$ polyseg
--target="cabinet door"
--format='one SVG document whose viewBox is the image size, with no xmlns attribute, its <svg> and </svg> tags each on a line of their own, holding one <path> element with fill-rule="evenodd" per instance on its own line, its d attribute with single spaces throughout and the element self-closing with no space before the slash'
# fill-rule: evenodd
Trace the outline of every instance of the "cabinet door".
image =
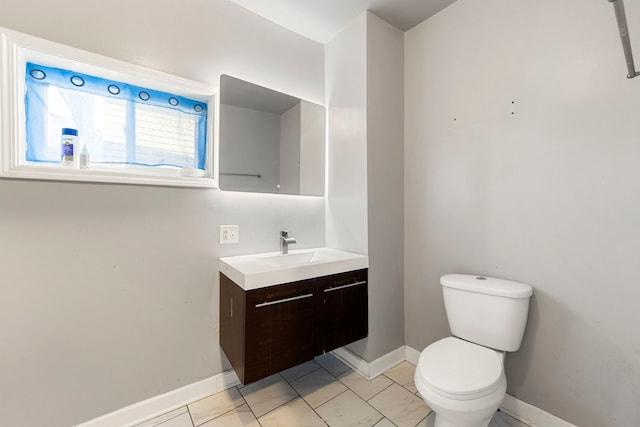
<svg viewBox="0 0 640 427">
<path fill-rule="evenodd" d="M 368 306 L 367 273 L 366 269 L 354 272 L 346 273 L 335 277 L 331 284 L 322 288 L 320 297 L 322 301 L 318 323 L 318 344 L 317 353 L 327 352 L 366 337 L 368 333 Z"/>
<path fill-rule="evenodd" d="M 285 285 L 248 292 L 246 306 L 245 338 L 246 342 L 244 383 L 248 383 L 299 364 L 312 359 L 314 355 L 315 343 L 315 323 L 316 315 L 315 311 L 314 290 L 304 286 L 303 284 Z"/>
</svg>

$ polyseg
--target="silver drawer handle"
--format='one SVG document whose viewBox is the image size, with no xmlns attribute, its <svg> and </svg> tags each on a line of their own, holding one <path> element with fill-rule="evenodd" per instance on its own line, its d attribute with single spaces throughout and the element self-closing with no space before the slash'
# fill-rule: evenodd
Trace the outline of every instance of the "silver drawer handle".
<svg viewBox="0 0 640 427">
<path fill-rule="evenodd" d="M 308 298 L 313 296 L 313 294 L 303 294 L 305 295 L 301 295 L 289 298 L 274 301 L 266 302 L 254 305 L 256 309 L 257 308 L 278 304 L 293 301 Z"/>
<path fill-rule="evenodd" d="M 336 287 L 333 287 L 325 289 L 324 290 L 325 293 L 334 291 L 347 288 L 356 286 L 367 283 L 367 281 L 361 281 L 353 283 Z"/>
</svg>

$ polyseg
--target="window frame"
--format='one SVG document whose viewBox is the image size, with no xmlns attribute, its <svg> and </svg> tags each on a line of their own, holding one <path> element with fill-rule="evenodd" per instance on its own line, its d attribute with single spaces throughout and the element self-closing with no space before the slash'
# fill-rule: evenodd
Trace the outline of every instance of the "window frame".
<svg viewBox="0 0 640 427">
<path fill-rule="evenodd" d="M 0 27 L 0 177 L 24 179 L 171 186 L 217 188 L 218 128 L 219 88 L 182 78 L 158 71 L 5 29 Z M 138 86 L 191 98 L 207 104 L 205 177 L 195 177 L 179 173 L 180 169 L 168 167 L 155 167 L 135 165 L 93 165 L 88 169 L 74 169 L 55 164 L 27 163 L 26 158 L 25 97 L 25 73 L 27 61 L 53 67 L 68 69 L 81 73 L 123 82 Z"/>
</svg>

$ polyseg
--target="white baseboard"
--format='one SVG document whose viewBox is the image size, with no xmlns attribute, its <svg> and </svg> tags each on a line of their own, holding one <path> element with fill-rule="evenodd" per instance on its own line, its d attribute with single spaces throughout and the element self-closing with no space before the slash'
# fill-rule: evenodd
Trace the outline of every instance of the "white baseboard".
<svg viewBox="0 0 640 427">
<path fill-rule="evenodd" d="M 402 346 L 371 362 L 370 363 L 370 375 L 369 379 L 373 379 L 406 360 L 405 354 L 406 352 L 406 346 Z"/>
<path fill-rule="evenodd" d="M 230 370 L 206 379 L 139 402 L 80 424 L 76 427 L 102 427 L 123 426 L 130 426 L 155 417 L 210 395 L 232 387 L 240 383 L 239 379 L 233 370 Z"/>
<path fill-rule="evenodd" d="M 406 360 L 405 353 L 406 346 L 402 346 L 371 362 L 367 362 L 344 347 L 342 347 L 332 351 L 333 354 L 362 375 L 368 379 L 372 379 L 382 374 L 391 368 Z"/>
<path fill-rule="evenodd" d="M 507 394 L 504 399 L 500 408 L 503 411 L 507 414 L 533 427 L 578 427 L 541 409 L 520 400 L 508 394 Z"/>
<path fill-rule="evenodd" d="M 370 364 L 344 347 L 342 347 L 332 351 L 331 353 L 361 375 L 370 380 Z"/>
<path fill-rule="evenodd" d="M 418 365 L 419 357 L 421 352 L 412 348 L 408 346 L 405 346 L 405 354 L 406 360 L 414 365 Z"/>
</svg>

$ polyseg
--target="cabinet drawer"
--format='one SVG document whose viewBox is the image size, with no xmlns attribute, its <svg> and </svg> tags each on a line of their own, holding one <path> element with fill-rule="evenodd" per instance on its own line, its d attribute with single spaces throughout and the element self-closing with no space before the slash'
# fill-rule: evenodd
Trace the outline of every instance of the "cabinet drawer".
<svg viewBox="0 0 640 427">
<path fill-rule="evenodd" d="M 246 292 L 247 308 L 265 307 L 266 306 L 289 302 L 289 300 L 309 298 L 313 295 L 316 290 L 313 284 L 313 279 L 291 283 L 253 290 Z"/>
<path fill-rule="evenodd" d="M 367 282 L 367 269 L 353 271 L 327 276 L 321 278 L 313 279 L 319 285 L 324 288 L 335 287 L 343 286 L 359 282 Z"/>
</svg>

